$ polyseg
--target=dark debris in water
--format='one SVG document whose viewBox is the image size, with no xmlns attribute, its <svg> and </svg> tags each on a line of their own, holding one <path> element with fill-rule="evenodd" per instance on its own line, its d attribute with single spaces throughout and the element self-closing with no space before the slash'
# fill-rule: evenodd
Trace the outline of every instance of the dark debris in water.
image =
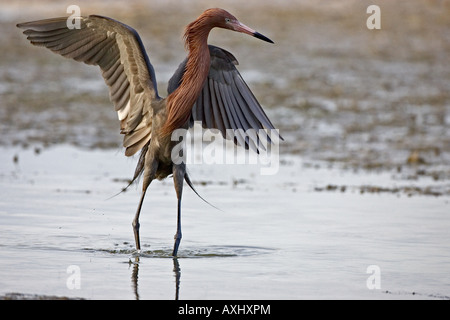
<svg viewBox="0 0 450 320">
<path fill-rule="evenodd" d="M 393 295 L 409 295 L 421 297 L 426 298 L 436 299 L 445 300 L 450 300 L 450 296 L 446 295 L 438 294 L 431 294 L 415 292 L 416 291 L 410 292 L 406 292 L 400 291 L 396 292 L 387 290 L 381 292 L 386 294 Z"/>
<path fill-rule="evenodd" d="M 329 184 L 323 187 L 315 187 L 313 191 L 322 192 L 326 191 L 330 192 L 337 191 L 343 192 L 350 191 L 356 191 L 362 194 L 368 193 L 369 194 L 379 194 L 383 193 L 400 194 L 404 194 L 408 196 L 420 195 L 429 196 L 450 196 L 450 187 L 446 189 L 442 188 L 436 188 L 428 186 L 426 187 L 413 186 L 391 187 L 385 187 L 369 185 L 355 186 L 337 185 Z"/>
<path fill-rule="evenodd" d="M 17 293 L 13 292 L 11 293 L 7 293 L 1 296 L 0 295 L 0 300 L 85 300 L 82 298 L 61 296 L 49 295 L 33 294 Z"/>
</svg>

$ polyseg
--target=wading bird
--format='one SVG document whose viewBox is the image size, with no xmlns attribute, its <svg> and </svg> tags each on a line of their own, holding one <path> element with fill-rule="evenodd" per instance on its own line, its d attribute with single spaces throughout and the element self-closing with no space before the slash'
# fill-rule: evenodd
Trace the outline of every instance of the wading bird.
<svg viewBox="0 0 450 320">
<path fill-rule="evenodd" d="M 201 121 L 204 128 L 219 129 L 224 137 L 226 129 L 241 129 L 245 130 L 274 129 L 274 127 L 235 67 L 238 63 L 234 56 L 226 50 L 207 44 L 208 35 L 212 28 L 217 27 L 244 33 L 268 42 L 273 43 L 270 39 L 241 23 L 232 15 L 223 9 L 213 8 L 205 11 L 194 21 L 186 26 L 184 34 L 185 46 L 188 52 L 187 58 L 183 61 L 169 81 L 167 98 L 161 98 L 158 94 L 155 73 L 139 35 L 133 28 L 111 18 L 95 15 L 76 18 L 78 23 L 69 28 L 66 17 L 21 23 L 16 26 L 25 29 L 24 33 L 33 45 L 45 47 L 60 55 L 91 65 L 98 65 L 109 90 L 110 98 L 118 114 L 126 157 L 141 152 L 132 182 L 143 174 L 142 193 L 134 219 L 132 223 L 137 251 L 140 250 L 139 217 L 146 191 L 153 179 L 161 180 L 172 174 L 178 202 L 177 223 L 174 246 L 172 254 L 176 256 L 182 235 L 181 230 L 181 199 L 184 180 L 195 191 L 186 171 L 185 163 L 175 164 L 171 157 L 172 150 L 177 141 L 172 141 L 171 134 L 174 130 L 182 128 L 186 129 L 196 121 Z M 270 142 L 270 137 L 245 137 L 237 135 L 233 142 L 239 145 L 258 151 L 260 138 Z"/>
</svg>

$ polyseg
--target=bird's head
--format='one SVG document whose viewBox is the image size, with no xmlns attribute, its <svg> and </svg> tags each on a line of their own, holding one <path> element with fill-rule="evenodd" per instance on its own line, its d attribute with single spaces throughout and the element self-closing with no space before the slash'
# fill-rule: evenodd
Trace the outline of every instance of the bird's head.
<svg viewBox="0 0 450 320">
<path fill-rule="evenodd" d="M 243 24 L 235 17 L 224 9 L 217 8 L 213 8 L 205 11 L 199 18 L 203 17 L 207 17 L 208 21 L 212 27 L 216 27 L 223 28 L 238 32 L 244 33 L 265 41 L 270 43 L 274 42 L 268 38 L 260 33 L 254 30 Z"/>
</svg>

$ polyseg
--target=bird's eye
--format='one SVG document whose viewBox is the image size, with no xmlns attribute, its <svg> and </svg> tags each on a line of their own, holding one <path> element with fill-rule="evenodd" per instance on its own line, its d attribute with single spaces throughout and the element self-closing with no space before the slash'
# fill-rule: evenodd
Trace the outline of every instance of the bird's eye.
<svg viewBox="0 0 450 320">
<path fill-rule="evenodd" d="M 232 22 L 231 21 L 231 19 L 229 18 L 225 18 L 225 22 L 228 23 Z"/>
</svg>

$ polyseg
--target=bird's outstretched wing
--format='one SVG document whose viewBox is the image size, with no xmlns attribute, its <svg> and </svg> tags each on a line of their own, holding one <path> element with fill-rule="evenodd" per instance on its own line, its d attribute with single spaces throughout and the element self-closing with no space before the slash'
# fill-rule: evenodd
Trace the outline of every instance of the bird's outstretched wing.
<svg viewBox="0 0 450 320">
<path fill-rule="evenodd" d="M 123 144 L 126 149 L 125 154 L 131 156 L 141 149 L 151 139 L 151 128 L 153 112 L 151 103 L 159 99 L 154 70 L 150 62 L 138 33 L 132 28 L 115 20 L 105 17 L 94 15 L 86 17 L 78 17 L 79 28 L 74 24 L 75 28 L 69 28 L 67 24 L 67 17 L 49 19 L 23 23 L 16 25 L 20 28 L 25 29 L 24 33 L 33 45 L 43 46 L 65 57 L 100 67 L 104 79 L 109 88 L 110 98 L 121 122 L 121 133 L 125 135 Z"/>
<path fill-rule="evenodd" d="M 271 122 L 238 71 L 235 67 L 238 63 L 236 59 L 232 54 L 225 50 L 215 46 L 209 45 L 211 60 L 209 73 L 201 93 L 198 98 L 192 110 L 190 125 L 192 126 L 195 121 L 201 121 L 204 128 L 219 129 L 225 139 L 233 139 L 236 144 L 248 148 L 258 151 L 266 145 L 271 142 L 271 133 L 268 134 L 267 130 L 275 129 Z M 186 59 L 179 67 L 172 78 L 169 82 L 168 92 L 173 92 L 180 83 L 186 64 Z M 227 135 L 227 129 L 233 129 L 228 132 L 233 134 Z M 277 138 L 283 138 L 275 132 Z"/>
</svg>

